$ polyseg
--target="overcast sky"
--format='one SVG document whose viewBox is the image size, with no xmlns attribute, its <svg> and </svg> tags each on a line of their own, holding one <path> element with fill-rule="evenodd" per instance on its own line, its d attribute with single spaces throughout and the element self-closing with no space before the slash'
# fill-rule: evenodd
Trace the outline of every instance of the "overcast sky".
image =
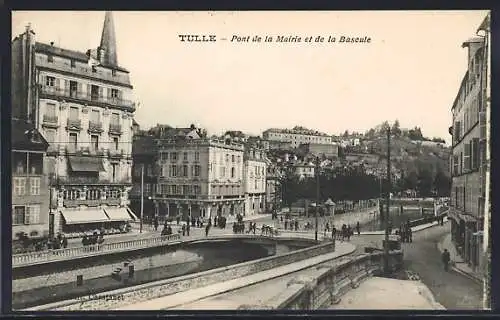
<svg viewBox="0 0 500 320">
<path fill-rule="evenodd" d="M 467 65 L 466 49 L 461 48 L 462 42 L 473 36 L 487 12 L 483 11 L 301 12 L 144 12 L 113 12 L 117 42 L 119 64 L 130 71 L 135 95 L 140 104 L 135 117 L 141 126 L 146 128 L 160 123 L 183 127 L 195 123 L 216 134 L 232 129 L 257 134 L 270 127 L 290 128 L 299 125 L 333 134 L 346 130 L 363 132 L 385 120 L 399 119 L 402 127 L 420 126 L 425 136 L 438 136 L 450 141 L 448 129 L 451 123 L 451 107 Z M 84 52 L 99 45 L 105 12 L 93 11 L 13 12 L 12 36 L 20 35 L 29 21 L 36 33 L 37 41 L 46 42 L 54 41 L 57 46 Z M 300 36 L 302 43 L 233 43 L 220 39 L 234 36 Z M 218 38 L 216 43 L 192 43 L 179 41 L 178 34 L 214 34 Z M 371 37 L 370 44 L 337 43 L 341 35 Z M 324 43 L 304 43 L 306 36 L 324 36 Z M 328 36 L 336 37 L 336 43 L 326 43 Z"/>
</svg>

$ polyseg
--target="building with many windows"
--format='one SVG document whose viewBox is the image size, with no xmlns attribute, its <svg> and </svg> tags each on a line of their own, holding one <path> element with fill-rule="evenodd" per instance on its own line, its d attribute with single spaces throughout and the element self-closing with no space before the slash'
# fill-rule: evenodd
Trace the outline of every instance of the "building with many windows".
<svg viewBox="0 0 500 320">
<path fill-rule="evenodd" d="M 21 233 L 31 238 L 37 238 L 49 235 L 49 206 L 50 198 L 49 189 L 47 185 L 47 179 L 43 172 L 44 157 L 48 144 L 45 140 L 32 124 L 24 119 L 12 119 L 12 167 L 12 240 L 20 239 Z"/>
<path fill-rule="evenodd" d="M 128 71 L 118 65 L 114 26 L 111 12 L 106 12 L 100 46 L 95 50 L 88 50 L 87 53 L 55 47 L 53 43 L 47 44 L 35 41 L 35 34 L 28 25 L 26 32 L 12 41 L 13 92 L 29 89 L 27 96 L 33 102 L 28 109 L 13 97 L 13 115 L 24 116 L 32 120 L 49 144 L 45 161 L 46 172 L 56 197 L 56 209 L 53 213 L 53 227 L 56 232 L 62 231 L 68 235 L 81 235 L 82 231 L 102 228 L 118 232 L 126 222 L 136 218 L 128 208 L 128 193 L 131 187 L 132 118 L 135 111 L 135 104 L 132 100 L 132 87 Z"/>
<path fill-rule="evenodd" d="M 462 44 L 468 49 L 468 67 L 460 86 L 459 90 L 452 107 L 453 124 L 450 130 L 452 137 L 452 145 L 450 165 L 452 180 L 450 208 L 451 228 L 452 239 L 465 261 L 474 269 L 480 266 L 482 252 L 482 235 L 485 206 L 485 181 L 481 167 L 485 163 L 486 142 L 486 102 L 484 97 L 487 80 L 485 75 L 486 65 L 486 56 L 485 39 L 481 37 L 473 37 Z"/>
<path fill-rule="evenodd" d="M 268 140 L 271 148 L 280 148 L 289 147 L 296 148 L 303 144 L 313 143 L 316 144 L 333 144 L 333 138 L 326 134 L 319 132 L 300 127 L 295 127 L 292 129 L 275 129 L 275 128 L 264 131 L 262 135 L 264 140 Z"/>
<path fill-rule="evenodd" d="M 264 150 L 250 147 L 245 149 L 243 158 L 244 164 L 243 177 L 244 185 L 245 203 L 243 215 L 247 216 L 265 213 L 267 208 L 266 205 L 266 186 L 267 164 L 265 152 Z"/>
<path fill-rule="evenodd" d="M 168 217 L 172 219 L 179 217 L 183 219 L 194 217 L 234 216 L 239 213 L 243 214 L 244 210 L 243 155 L 245 150 L 242 144 L 207 137 L 206 132 L 192 126 L 188 128 L 174 128 L 167 126 L 159 126 L 149 129 L 148 133 L 154 141 L 156 156 L 153 161 L 152 171 L 156 176 L 156 188 L 151 180 L 151 187 L 145 187 L 145 193 L 152 195 L 144 196 L 153 202 L 153 213 L 144 213 L 157 216 L 161 219 Z M 138 163 L 134 165 L 134 185 L 138 186 L 138 180 L 142 165 Z M 146 159 L 143 163 L 147 166 Z"/>
</svg>

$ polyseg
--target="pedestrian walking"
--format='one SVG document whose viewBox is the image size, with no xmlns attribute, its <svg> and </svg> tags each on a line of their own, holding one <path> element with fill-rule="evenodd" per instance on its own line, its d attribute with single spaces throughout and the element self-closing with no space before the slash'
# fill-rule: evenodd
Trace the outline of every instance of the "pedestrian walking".
<svg viewBox="0 0 500 320">
<path fill-rule="evenodd" d="M 356 225 L 356 231 L 359 237 L 360 233 L 360 225 L 359 220 Z"/>
<path fill-rule="evenodd" d="M 182 226 L 182 236 L 185 236 L 186 232 L 186 226 L 184 223 Z"/>
<path fill-rule="evenodd" d="M 205 228 L 205 233 L 206 237 L 208 237 L 210 226 L 210 224 L 207 224 Z"/>
<path fill-rule="evenodd" d="M 283 216 L 280 216 L 280 221 L 283 222 Z"/>
<path fill-rule="evenodd" d="M 297 219 L 295 219 L 295 231 L 298 231 L 299 227 L 299 223 Z"/>
<path fill-rule="evenodd" d="M 410 228 L 408 228 L 407 233 L 407 242 L 411 243 L 412 241 L 412 229 Z"/>
<path fill-rule="evenodd" d="M 177 225 L 179 225 L 180 221 L 180 216 L 177 216 L 176 219 Z M 166 225 L 166 222 L 165 223 Z"/>
<path fill-rule="evenodd" d="M 155 217 L 154 222 L 154 230 L 157 231 L 158 229 L 159 222 L 157 217 Z"/>
<path fill-rule="evenodd" d="M 214 218 L 214 227 L 218 226 L 217 225 L 218 219 L 216 215 Z"/>
<path fill-rule="evenodd" d="M 288 222 L 288 220 L 285 220 L 284 225 L 284 229 L 287 230 Z"/>
<path fill-rule="evenodd" d="M 336 229 L 334 225 L 332 228 L 332 239 L 335 239 L 336 237 Z"/>
<path fill-rule="evenodd" d="M 350 241 L 350 238 L 353 233 L 353 231 L 350 225 L 348 225 L 346 230 L 347 232 L 347 241 Z"/>
<path fill-rule="evenodd" d="M 450 261 L 450 254 L 448 250 L 446 249 L 444 249 L 444 252 L 442 254 L 442 261 L 444 266 L 444 270 L 447 271 L 448 271 L 448 269 Z"/>
</svg>

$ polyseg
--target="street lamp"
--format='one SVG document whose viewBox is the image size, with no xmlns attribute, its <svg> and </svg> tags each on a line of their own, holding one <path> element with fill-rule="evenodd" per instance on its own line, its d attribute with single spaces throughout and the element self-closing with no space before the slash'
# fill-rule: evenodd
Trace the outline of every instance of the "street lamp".
<svg viewBox="0 0 500 320">
<path fill-rule="evenodd" d="M 315 225 L 315 241 L 318 241 L 318 213 L 320 206 L 319 207 L 320 199 L 320 181 L 319 177 L 320 173 L 320 161 L 319 157 L 316 157 L 316 196 Z"/>
<path fill-rule="evenodd" d="M 391 161 L 390 157 L 391 153 L 390 148 L 390 137 L 391 133 L 390 128 L 387 128 L 387 179 L 386 202 L 386 207 L 385 228 L 384 254 L 384 270 L 387 275 L 389 271 L 389 224 L 390 204 L 391 182 Z"/>
</svg>

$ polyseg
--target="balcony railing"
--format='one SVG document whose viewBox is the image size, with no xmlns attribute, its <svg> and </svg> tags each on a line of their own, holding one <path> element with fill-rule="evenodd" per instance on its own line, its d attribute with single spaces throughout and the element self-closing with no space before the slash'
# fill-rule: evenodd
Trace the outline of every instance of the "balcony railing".
<svg viewBox="0 0 500 320">
<path fill-rule="evenodd" d="M 121 125 L 117 124 L 110 124 L 109 127 L 109 133 L 112 134 L 120 134 L 122 133 L 122 129 Z"/>
<path fill-rule="evenodd" d="M 132 183 L 130 177 L 126 177 L 119 179 L 100 179 L 95 176 L 87 176 L 89 177 L 79 176 L 74 177 L 68 176 L 58 177 L 56 181 L 59 184 L 65 184 L 86 185 L 84 184 L 93 185 L 106 185 L 127 184 Z"/>
<path fill-rule="evenodd" d="M 124 152 L 123 149 L 109 149 L 108 152 L 109 156 L 115 158 L 120 158 L 124 156 Z"/>
<path fill-rule="evenodd" d="M 119 205 L 120 203 L 120 199 L 112 198 L 108 198 L 110 199 L 106 199 L 86 200 L 88 199 L 82 200 L 79 199 L 75 200 L 70 200 L 66 199 L 63 203 L 65 207 L 76 207 L 82 205 L 88 206 L 91 207 L 95 207 L 99 206 L 103 204 L 110 205 Z"/>
<path fill-rule="evenodd" d="M 103 127 L 101 122 L 98 122 L 90 121 L 88 131 L 90 132 L 99 133 L 103 132 Z"/>
<path fill-rule="evenodd" d="M 78 100 L 86 102 L 100 103 L 102 104 L 123 107 L 127 108 L 134 109 L 135 107 L 133 102 L 129 100 L 116 97 L 109 97 L 101 96 L 90 93 L 85 93 L 74 90 L 58 88 L 51 86 L 41 86 L 41 95 L 46 95 Z"/>
<path fill-rule="evenodd" d="M 81 124 L 81 120 L 79 119 L 68 119 L 67 122 L 67 127 L 68 129 L 81 130 L 82 128 Z"/>
</svg>

